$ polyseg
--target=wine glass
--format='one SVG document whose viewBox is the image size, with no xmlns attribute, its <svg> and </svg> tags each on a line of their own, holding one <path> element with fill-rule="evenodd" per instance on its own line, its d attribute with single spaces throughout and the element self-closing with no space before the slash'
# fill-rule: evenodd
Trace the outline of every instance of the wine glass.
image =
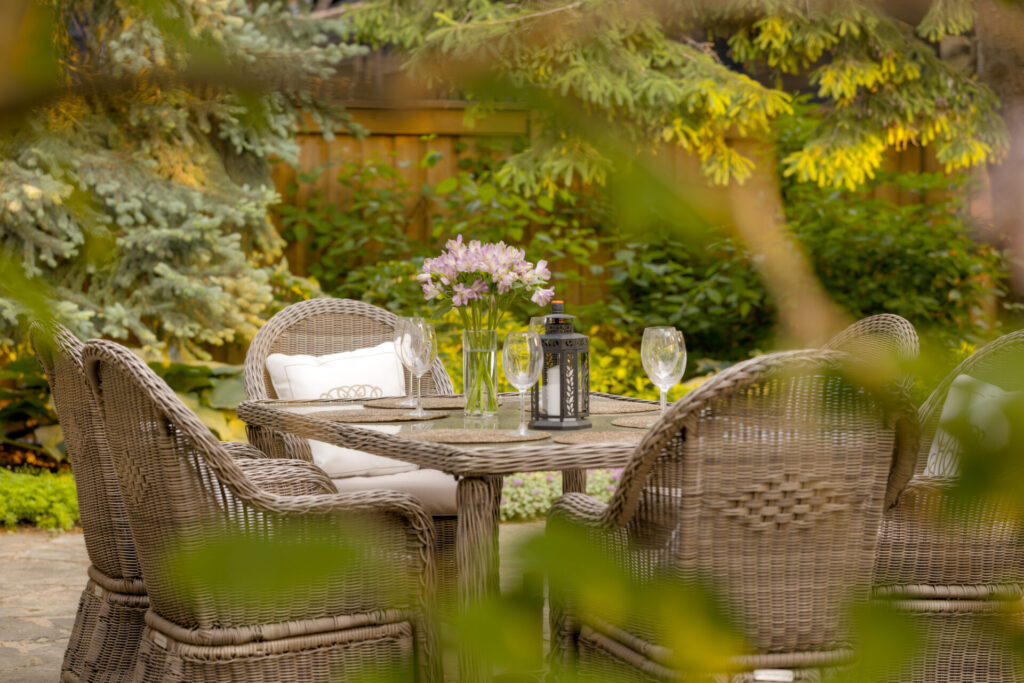
<svg viewBox="0 0 1024 683">
<path fill-rule="evenodd" d="M 410 321 L 421 320 L 423 318 L 398 317 L 395 326 L 395 337 L 394 341 L 396 354 L 403 367 L 409 372 L 410 384 L 406 392 L 406 398 L 396 404 L 402 407 L 409 407 L 413 408 L 417 405 L 412 385 L 413 381 L 412 367 L 406 357 L 404 340 L 406 333 L 406 328 L 410 323 Z"/>
<path fill-rule="evenodd" d="M 539 379 L 543 363 L 543 357 L 540 336 L 530 330 L 526 332 L 510 332 L 505 339 L 503 349 L 503 368 L 508 382 L 520 392 L 520 419 L 518 429 L 512 433 L 517 436 L 525 436 L 529 434 L 525 414 L 525 394 Z"/>
<path fill-rule="evenodd" d="M 653 384 L 660 388 L 661 415 L 667 411 L 667 391 L 680 381 L 685 369 L 687 356 L 683 334 L 673 327 L 651 327 L 644 330 L 641 353 L 643 366 Z"/>
<path fill-rule="evenodd" d="M 432 324 L 421 318 L 410 318 L 404 326 L 401 341 L 405 358 L 408 362 L 410 370 L 417 379 L 417 394 L 415 410 L 406 413 L 407 416 L 423 418 L 429 414 L 422 407 L 422 377 L 430 368 L 437 357 L 438 348 L 436 332 Z"/>
</svg>

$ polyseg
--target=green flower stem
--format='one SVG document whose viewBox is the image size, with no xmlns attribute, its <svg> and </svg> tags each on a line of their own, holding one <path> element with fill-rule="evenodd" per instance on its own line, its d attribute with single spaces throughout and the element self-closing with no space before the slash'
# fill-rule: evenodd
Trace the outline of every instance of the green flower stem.
<svg viewBox="0 0 1024 683">
<path fill-rule="evenodd" d="M 466 414 L 475 414 L 492 413 L 497 411 L 496 348 L 489 349 L 485 351 L 474 347 L 473 340 L 464 338 L 464 363 L 468 364 L 464 389 L 466 397 Z M 466 329 L 471 338 L 476 333 L 484 330 Z"/>
</svg>

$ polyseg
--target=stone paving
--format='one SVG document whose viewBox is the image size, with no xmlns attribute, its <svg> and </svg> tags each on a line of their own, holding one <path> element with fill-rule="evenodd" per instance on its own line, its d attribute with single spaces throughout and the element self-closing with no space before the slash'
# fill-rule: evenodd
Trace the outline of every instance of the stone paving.
<svg viewBox="0 0 1024 683">
<path fill-rule="evenodd" d="M 72 627 L 80 594 L 85 585 L 88 562 L 81 533 L 50 534 L 33 530 L 14 533 L 0 532 L 0 681 L 32 683 L 41 682 L 53 683 L 59 679 L 63 651 Z"/>
<path fill-rule="evenodd" d="M 80 594 L 85 584 L 88 563 L 82 533 L 51 534 L 34 530 L 24 530 L 14 533 L 0 532 L 0 681 L 15 683 L 52 683 L 58 680 L 64 649 L 72 627 Z M 521 580 L 512 557 L 517 541 L 543 528 L 540 523 L 501 525 L 500 541 L 502 553 L 501 583 L 506 589 Z"/>
</svg>

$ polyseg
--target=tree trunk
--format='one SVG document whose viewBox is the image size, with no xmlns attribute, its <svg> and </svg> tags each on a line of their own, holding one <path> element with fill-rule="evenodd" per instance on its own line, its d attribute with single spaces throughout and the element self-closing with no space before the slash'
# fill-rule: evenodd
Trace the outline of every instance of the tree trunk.
<svg viewBox="0 0 1024 683">
<path fill-rule="evenodd" d="M 994 237 L 998 243 L 1010 250 L 1012 261 L 1013 289 L 1017 299 L 1024 298 L 1024 6 L 996 0 L 977 0 L 975 6 L 977 11 L 976 30 L 978 41 L 978 70 L 980 78 L 995 92 L 1002 102 L 1002 111 L 1010 137 L 1010 147 L 1004 162 L 989 167 Z"/>
</svg>

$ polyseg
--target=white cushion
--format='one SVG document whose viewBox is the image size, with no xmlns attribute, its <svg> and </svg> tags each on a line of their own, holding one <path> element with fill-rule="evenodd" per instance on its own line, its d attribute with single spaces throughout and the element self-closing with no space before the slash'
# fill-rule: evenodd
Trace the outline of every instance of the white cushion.
<svg viewBox="0 0 1024 683">
<path fill-rule="evenodd" d="M 419 468 L 415 464 L 380 456 L 357 450 L 340 447 L 316 440 L 309 440 L 310 449 L 314 462 L 332 478 L 359 476 L 369 476 L 369 477 L 414 471 Z M 401 427 L 393 425 L 361 424 L 355 426 L 391 434 L 397 433 Z"/>
<path fill-rule="evenodd" d="M 951 422 L 964 420 L 986 451 L 998 450 L 1008 445 L 1012 428 L 1005 409 L 1009 402 L 1020 397 L 1023 392 L 1009 391 L 967 375 L 960 375 L 951 383 L 930 450 L 925 471 L 925 476 L 956 476 L 959 472 L 959 462 L 962 446 L 956 438 L 943 428 Z"/>
<path fill-rule="evenodd" d="M 405 394 L 405 385 L 403 368 L 396 354 L 393 342 L 384 342 L 379 346 L 321 356 L 273 354 L 267 357 L 266 366 L 278 398 L 302 400 L 337 397 L 338 388 L 365 386 L 378 390 L 382 396 L 400 396 Z"/>
<path fill-rule="evenodd" d="M 420 469 L 416 471 L 383 476 L 349 477 L 333 480 L 340 493 L 381 489 L 397 491 L 408 493 L 418 499 L 430 516 L 456 516 L 456 480 L 453 476 L 437 470 L 429 469 Z"/>
<path fill-rule="evenodd" d="M 363 387 L 367 396 L 399 396 L 405 393 L 404 372 L 396 354 L 393 342 L 384 342 L 379 346 L 321 356 L 272 354 L 267 358 L 266 365 L 277 396 L 282 399 L 303 400 L 337 397 L 350 394 L 350 388 Z M 314 462 L 334 478 L 360 476 L 379 476 L 413 471 L 419 468 L 414 464 L 321 442 L 310 439 L 310 447 Z M 391 433 L 396 433 L 399 428 L 391 425 L 360 425 L 365 428 Z"/>
</svg>

